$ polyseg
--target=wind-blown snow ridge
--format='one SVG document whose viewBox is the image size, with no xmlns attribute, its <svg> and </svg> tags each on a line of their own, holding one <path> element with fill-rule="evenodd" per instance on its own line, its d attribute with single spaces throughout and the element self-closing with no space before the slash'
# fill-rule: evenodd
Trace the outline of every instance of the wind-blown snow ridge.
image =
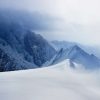
<svg viewBox="0 0 100 100">
<path fill-rule="evenodd" d="M 100 100 L 100 76 L 99 71 L 95 72 L 88 72 L 81 70 L 73 70 L 69 65 L 69 60 L 65 61 L 50 67 L 46 67 L 44 68 L 31 70 L 21 71 L 9 72 L 1 73 L 0 76 L 0 99 L 3 100 Z"/>
</svg>

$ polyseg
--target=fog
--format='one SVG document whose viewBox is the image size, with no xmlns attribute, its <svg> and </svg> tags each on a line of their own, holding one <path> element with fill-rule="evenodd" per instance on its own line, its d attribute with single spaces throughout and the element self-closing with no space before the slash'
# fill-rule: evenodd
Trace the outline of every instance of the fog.
<svg viewBox="0 0 100 100">
<path fill-rule="evenodd" d="M 52 16 L 53 21 L 47 20 L 46 19 L 46 23 L 50 23 L 51 24 L 47 24 L 49 28 L 50 27 L 53 25 L 53 28 L 50 28 L 50 30 L 47 30 L 47 27 L 43 28 L 45 29 L 41 31 L 38 30 L 36 31 L 40 33 L 50 40 L 58 39 L 61 40 L 71 41 L 78 42 L 83 44 L 94 45 L 99 45 L 100 41 L 99 36 L 100 38 L 100 15 L 99 11 L 100 7 L 100 1 L 98 0 L 62 0 L 20 0 L 1 0 L 0 3 L 0 7 L 2 8 L 6 8 L 23 10 L 28 11 L 33 13 L 36 12 L 43 14 L 45 16 Z M 54 21 L 55 20 L 57 21 Z"/>
</svg>

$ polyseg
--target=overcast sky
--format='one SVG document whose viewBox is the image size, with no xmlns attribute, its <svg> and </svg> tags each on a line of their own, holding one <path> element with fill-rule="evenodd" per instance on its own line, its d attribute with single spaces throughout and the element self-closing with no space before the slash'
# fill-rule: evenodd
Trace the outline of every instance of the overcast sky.
<svg viewBox="0 0 100 100">
<path fill-rule="evenodd" d="M 48 14 L 48 15 L 56 17 L 61 18 L 61 20 L 55 23 L 55 27 L 56 25 L 58 29 L 49 31 L 45 30 L 41 33 L 46 37 L 49 37 L 50 40 L 56 39 L 63 40 L 73 41 L 81 43 L 86 44 L 94 45 L 95 44 L 99 45 L 100 41 L 100 0 L 0 0 L 0 6 L 4 7 L 8 7 L 12 8 L 21 9 L 27 10 L 33 12 L 39 12 L 44 14 Z"/>
</svg>

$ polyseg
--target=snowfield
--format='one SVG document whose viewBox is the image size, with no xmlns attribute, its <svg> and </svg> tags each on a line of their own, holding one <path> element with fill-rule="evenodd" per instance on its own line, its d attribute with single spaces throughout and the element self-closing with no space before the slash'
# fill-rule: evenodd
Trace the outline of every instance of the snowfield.
<svg viewBox="0 0 100 100">
<path fill-rule="evenodd" d="M 70 68 L 69 65 L 68 61 L 65 61 L 61 63 L 47 68 L 35 69 L 30 70 L 20 71 L 8 72 L 0 73 L 0 100 L 100 100 L 100 71 L 85 71 L 85 70 L 78 67 L 78 69 L 76 70 Z"/>
</svg>

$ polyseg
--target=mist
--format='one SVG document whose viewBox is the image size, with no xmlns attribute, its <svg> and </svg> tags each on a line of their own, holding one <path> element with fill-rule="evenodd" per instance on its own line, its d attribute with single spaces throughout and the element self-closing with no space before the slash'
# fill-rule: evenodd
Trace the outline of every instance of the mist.
<svg viewBox="0 0 100 100">
<path fill-rule="evenodd" d="M 39 29 L 41 28 L 42 30 L 38 30 L 38 27 L 35 31 L 41 34 L 49 40 L 56 40 L 54 39 L 62 40 L 71 41 L 80 43 L 88 45 L 99 45 L 100 41 L 99 36 L 100 38 L 100 16 L 99 12 L 100 6 L 99 8 L 100 1 L 98 0 L 77 0 L 39 0 L 20 0 L 22 1 L 16 0 L 3 0 L 1 1 L 0 2 L 0 8 L 3 9 L 14 9 L 26 11 L 33 13 L 37 13 L 41 15 L 42 14 L 43 17 L 39 16 L 41 17 L 37 20 L 40 20 L 36 23 L 38 24 L 42 24 L 40 25 L 39 25 Z M 44 26 L 43 27 L 43 28 L 40 27 Z M 48 17 L 49 15 L 49 19 Z M 43 20 L 41 19 L 43 18 Z"/>
</svg>

